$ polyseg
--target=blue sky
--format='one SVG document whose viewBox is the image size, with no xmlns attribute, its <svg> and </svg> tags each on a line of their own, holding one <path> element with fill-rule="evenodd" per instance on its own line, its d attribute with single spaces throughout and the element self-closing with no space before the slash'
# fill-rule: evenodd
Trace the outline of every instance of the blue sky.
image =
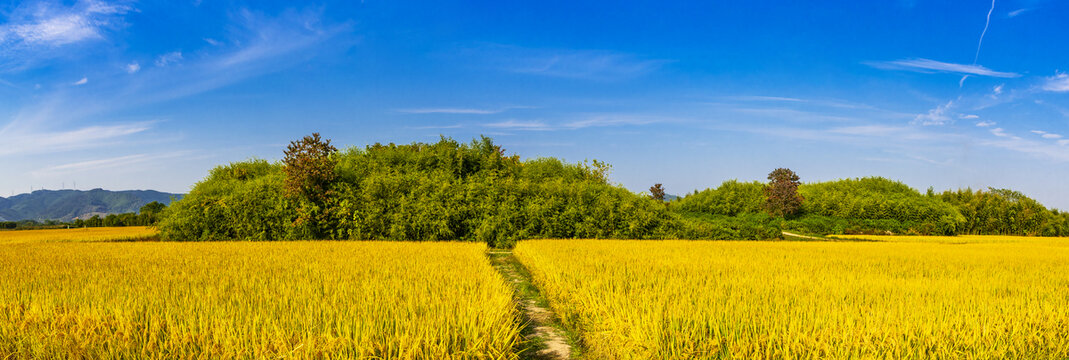
<svg viewBox="0 0 1069 360">
<path fill-rule="evenodd" d="M 279 159 L 287 142 L 316 131 L 342 145 L 394 142 L 435 141 L 441 134 L 465 141 L 484 133 L 521 157 L 555 156 L 571 161 L 598 159 L 613 164 L 612 180 L 639 192 L 658 182 L 677 195 L 715 185 L 727 179 L 762 180 L 773 167 L 791 167 L 807 182 L 869 175 L 899 179 L 918 189 L 1014 188 L 1056 208 L 1069 209 L 1069 50 L 1067 42 L 1069 4 L 1053 1 L 965 1 L 699 2 L 672 5 L 661 2 L 410 2 L 390 1 L 338 2 L 94 1 L 54 2 L 29 0 L 0 4 L 0 197 L 41 188 L 153 189 L 184 193 L 213 166 L 254 157 Z"/>
</svg>

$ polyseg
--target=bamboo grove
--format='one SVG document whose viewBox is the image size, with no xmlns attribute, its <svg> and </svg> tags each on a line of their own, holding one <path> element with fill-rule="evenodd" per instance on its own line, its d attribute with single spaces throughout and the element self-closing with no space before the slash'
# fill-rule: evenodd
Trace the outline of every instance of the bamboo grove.
<svg viewBox="0 0 1069 360">
<path fill-rule="evenodd" d="M 608 182 L 609 165 L 599 162 L 568 163 L 554 158 L 519 159 L 484 137 L 466 144 L 444 137 L 435 143 L 381 144 L 336 150 L 317 136 L 292 143 L 282 163 L 255 159 L 216 167 L 185 197 L 163 211 L 159 225 L 163 240 L 205 240 L 370 239 L 438 241 L 443 240 L 479 241 L 494 247 L 509 247 L 522 238 L 732 239 L 749 240 L 779 238 L 782 229 L 814 234 L 878 233 L 935 235 L 990 234 L 1045 236 L 1069 235 L 1069 214 L 1048 209 L 1021 194 L 1010 190 L 929 192 L 925 195 L 899 182 L 876 177 L 803 184 L 797 189 L 802 201 L 800 211 L 780 217 L 767 215 L 764 183 L 733 181 L 665 203 Z"/>
</svg>

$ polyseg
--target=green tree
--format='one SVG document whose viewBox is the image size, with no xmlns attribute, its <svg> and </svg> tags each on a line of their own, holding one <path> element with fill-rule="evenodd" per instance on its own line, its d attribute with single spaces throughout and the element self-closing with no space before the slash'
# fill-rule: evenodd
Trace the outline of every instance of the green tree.
<svg viewBox="0 0 1069 360">
<path fill-rule="evenodd" d="M 786 217 L 795 214 L 801 206 L 804 199 L 798 194 L 799 176 L 791 170 L 786 168 L 777 168 L 768 175 L 769 184 L 765 189 L 766 198 L 765 205 L 766 212 L 775 217 Z"/>
<path fill-rule="evenodd" d="M 140 219 L 139 220 L 143 226 L 152 225 L 156 223 L 160 215 L 167 206 L 157 201 L 153 201 L 139 208 Z"/>
</svg>

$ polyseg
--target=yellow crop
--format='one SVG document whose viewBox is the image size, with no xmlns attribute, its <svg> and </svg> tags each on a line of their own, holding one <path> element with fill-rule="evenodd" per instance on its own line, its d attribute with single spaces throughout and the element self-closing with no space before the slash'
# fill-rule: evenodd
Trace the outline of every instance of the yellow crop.
<svg viewBox="0 0 1069 360">
<path fill-rule="evenodd" d="M 521 242 L 514 251 L 565 325 L 578 333 L 590 359 L 680 359 L 703 358 L 785 359 L 865 358 L 894 359 L 1066 359 L 1069 354 L 1069 243 L 1058 241 L 1023 243 L 952 244 L 857 242 L 746 242 L 589 240 L 585 241 L 542 240 Z"/>
<path fill-rule="evenodd" d="M 137 240 L 149 238 L 156 236 L 156 229 L 149 227 L 132 227 L 106 227 L 59 229 L 27 230 L 16 230 L 0 231 L 0 244 L 55 242 L 80 242 Z"/>
<path fill-rule="evenodd" d="M 1037 243 L 1062 242 L 1069 243 L 1069 238 L 1045 237 L 1037 237 L 1002 235 L 970 235 L 948 236 L 922 236 L 900 235 L 830 235 L 831 238 L 855 240 L 866 240 L 888 242 L 920 242 L 954 244 L 995 243 Z"/>
<path fill-rule="evenodd" d="M 0 244 L 0 358 L 177 359 L 276 358 L 389 358 L 408 359 L 515 358 L 514 347 L 519 340 L 519 324 L 509 285 L 489 264 L 485 256 L 486 245 L 469 243 L 305 242 L 252 243 L 238 242 L 188 243 L 122 242 L 118 243 L 60 243 Z"/>
</svg>

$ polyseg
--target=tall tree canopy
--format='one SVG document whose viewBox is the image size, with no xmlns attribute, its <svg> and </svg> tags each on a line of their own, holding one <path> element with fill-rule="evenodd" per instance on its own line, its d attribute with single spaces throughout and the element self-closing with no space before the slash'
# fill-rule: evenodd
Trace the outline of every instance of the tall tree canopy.
<svg viewBox="0 0 1069 360">
<path fill-rule="evenodd" d="M 765 205 L 766 212 L 775 217 L 786 217 L 795 214 L 801 206 L 803 199 L 798 193 L 798 188 L 800 184 L 798 175 L 791 170 L 786 168 L 777 168 L 768 175 L 769 184 L 765 189 L 766 198 Z"/>
<path fill-rule="evenodd" d="M 325 233 L 329 215 L 326 210 L 328 199 L 331 195 L 331 186 L 337 177 L 335 172 L 336 160 L 332 157 L 338 150 L 330 144 L 330 140 L 321 138 L 318 132 L 311 135 L 290 143 L 284 153 L 283 170 L 285 174 L 284 191 L 287 196 L 299 200 L 298 215 L 295 221 L 296 226 L 305 226 L 313 237 L 322 237 Z M 241 178 L 245 174 L 236 174 Z"/>
<path fill-rule="evenodd" d="M 666 196 L 665 191 L 661 183 L 657 183 L 649 189 L 650 191 L 650 197 L 655 200 L 664 201 Z"/>
</svg>

